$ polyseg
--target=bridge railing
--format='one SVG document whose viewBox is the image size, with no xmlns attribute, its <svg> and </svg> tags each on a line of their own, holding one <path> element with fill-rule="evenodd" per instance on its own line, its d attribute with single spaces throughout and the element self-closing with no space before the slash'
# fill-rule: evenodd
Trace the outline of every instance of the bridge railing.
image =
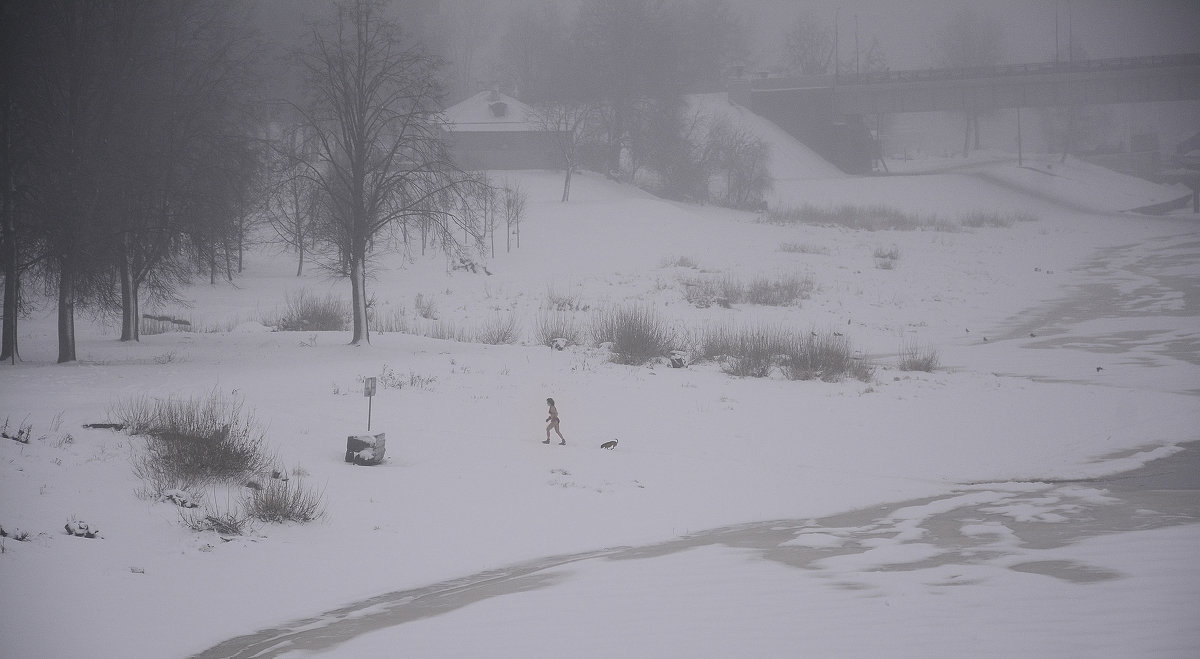
<svg viewBox="0 0 1200 659">
<path fill-rule="evenodd" d="M 1200 65 L 1200 53 L 1181 54 L 1034 63 L 943 69 L 888 70 L 855 74 L 839 73 L 835 83 L 842 85 L 951 80 L 1022 75 L 1126 70 Z"/>
</svg>

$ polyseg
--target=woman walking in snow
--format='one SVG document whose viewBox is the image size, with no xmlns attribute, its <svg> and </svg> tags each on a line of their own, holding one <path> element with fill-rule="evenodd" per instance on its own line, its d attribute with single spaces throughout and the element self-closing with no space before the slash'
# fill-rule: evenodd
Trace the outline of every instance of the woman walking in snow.
<svg viewBox="0 0 1200 659">
<path fill-rule="evenodd" d="M 565 445 L 565 440 L 559 428 L 560 419 L 553 398 L 547 398 L 546 401 L 549 407 L 549 415 L 546 420 L 548 424 L 546 428 L 546 440 L 542 443 L 550 444 L 550 431 L 553 429 L 561 439 L 560 445 Z"/>
</svg>

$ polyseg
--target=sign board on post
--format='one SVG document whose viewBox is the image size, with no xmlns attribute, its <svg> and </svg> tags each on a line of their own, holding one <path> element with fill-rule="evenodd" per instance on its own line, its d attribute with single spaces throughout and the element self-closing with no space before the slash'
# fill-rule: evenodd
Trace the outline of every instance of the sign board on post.
<svg viewBox="0 0 1200 659">
<path fill-rule="evenodd" d="M 368 417 L 367 430 L 370 431 L 371 425 L 372 399 L 376 392 L 376 377 L 367 377 L 364 381 L 364 394 L 368 399 Z"/>
</svg>

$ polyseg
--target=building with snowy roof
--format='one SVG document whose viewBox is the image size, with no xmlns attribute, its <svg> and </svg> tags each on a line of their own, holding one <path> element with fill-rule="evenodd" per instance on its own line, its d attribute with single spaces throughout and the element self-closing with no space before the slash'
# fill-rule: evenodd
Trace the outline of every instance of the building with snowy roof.
<svg viewBox="0 0 1200 659">
<path fill-rule="evenodd" d="M 511 97 L 495 91 L 482 91 L 444 110 L 443 114 L 446 121 L 443 130 L 454 161 L 463 169 L 475 170 L 559 169 L 562 165 L 553 131 L 544 130 L 537 120 L 532 108 Z"/>
</svg>

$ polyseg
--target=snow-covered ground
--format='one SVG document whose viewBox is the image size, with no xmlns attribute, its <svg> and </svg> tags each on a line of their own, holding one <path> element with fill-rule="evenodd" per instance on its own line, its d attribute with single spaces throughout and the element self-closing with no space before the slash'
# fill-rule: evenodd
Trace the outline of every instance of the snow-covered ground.
<svg viewBox="0 0 1200 659">
<path fill-rule="evenodd" d="M 51 305 L 22 323 L 22 364 L 0 366 L 0 415 L 33 428 L 30 444 L 0 440 L 0 527 L 30 532 L 29 543 L 5 539 L 0 557 L 0 655 L 8 657 L 166 657 L 197 653 L 223 640 L 384 593 L 412 589 L 547 556 L 658 543 L 716 527 L 769 520 L 813 519 L 888 502 L 947 496 L 969 483 L 996 483 L 973 495 L 989 507 L 964 533 L 999 533 L 991 517 L 1020 514 L 1008 496 L 1029 486 L 1008 481 L 1097 477 L 1137 466 L 1200 437 L 1197 284 L 1200 225 L 1190 216 L 1151 218 L 1117 212 L 1173 197 L 1176 191 L 1067 163 L 1051 175 L 1019 170 L 1005 159 L 911 177 L 837 177 L 799 145 L 777 140 L 775 204 L 883 204 L 948 220 L 970 211 L 1024 211 L 1038 220 L 962 231 L 870 231 L 758 223 L 755 215 L 670 202 L 586 173 L 574 179 L 571 203 L 558 204 L 559 173 L 505 173 L 530 195 L 520 248 L 506 254 L 501 235 L 487 275 L 448 270 L 442 256 L 383 256 L 368 287 L 380 315 L 401 315 L 416 327 L 415 296 L 436 301 L 439 318 L 467 329 L 511 312 L 522 322 L 523 344 L 491 347 L 399 333 L 374 334 L 370 346 L 347 347 L 348 333 L 267 332 L 289 291 L 348 294 L 348 286 L 314 272 L 296 279 L 291 256 L 254 251 L 236 285 L 198 283 L 185 292 L 193 306 L 149 309 L 229 332 L 173 332 L 122 345 L 111 329 L 81 319 L 77 363 L 57 366 Z M 919 534 L 890 536 L 871 552 L 830 558 L 820 576 L 728 546 L 704 546 L 640 560 L 584 563 L 545 577 L 553 586 L 496 598 L 325 648 L 333 656 L 681 656 L 910 655 L 1191 655 L 1200 647 L 1200 632 L 1179 619 L 1200 597 L 1193 556 L 1200 528 L 1195 525 L 1094 538 L 1036 558 L 1090 563 L 1121 577 L 1079 584 L 1011 567 L 1022 561 L 1020 544 L 998 537 L 1009 558 L 963 567 L 881 569 L 929 557 Z M 225 537 L 184 529 L 174 504 L 141 499 L 130 462 L 145 440 L 81 425 L 106 419 L 113 404 L 139 396 L 202 396 L 214 392 L 244 398 L 285 466 L 323 490 L 326 516 L 308 525 L 260 525 L 249 536 Z M 616 366 L 594 345 L 556 352 L 532 341 L 534 326 L 550 292 L 578 297 L 581 324 L 598 308 L 631 300 L 651 306 L 684 332 L 718 322 L 771 323 L 843 333 L 878 368 L 872 382 L 827 383 L 729 377 L 711 363 L 682 368 Z M 684 280 L 704 277 L 811 276 L 813 296 L 792 307 L 694 308 L 683 299 Z M 373 402 L 372 432 L 387 432 L 389 460 L 376 468 L 344 463 L 345 436 L 365 431 L 367 407 L 360 379 L 389 371 L 407 382 L 403 389 L 381 387 Z M 943 367 L 932 374 L 896 370 L 896 353 L 911 339 L 938 350 Z M 542 445 L 546 397 L 557 401 L 568 446 Z M 101 539 L 68 537 L 62 527 L 75 518 L 99 528 Z M 809 529 L 788 542 L 837 544 L 840 536 Z M 894 269 L 876 268 L 875 249 L 899 249 Z M 1054 524 L 1056 506 L 1042 498 L 1043 523 Z M 697 268 L 667 264 L 682 256 Z M 597 446 L 620 437 L 615 452 Z"/>
</svg>

